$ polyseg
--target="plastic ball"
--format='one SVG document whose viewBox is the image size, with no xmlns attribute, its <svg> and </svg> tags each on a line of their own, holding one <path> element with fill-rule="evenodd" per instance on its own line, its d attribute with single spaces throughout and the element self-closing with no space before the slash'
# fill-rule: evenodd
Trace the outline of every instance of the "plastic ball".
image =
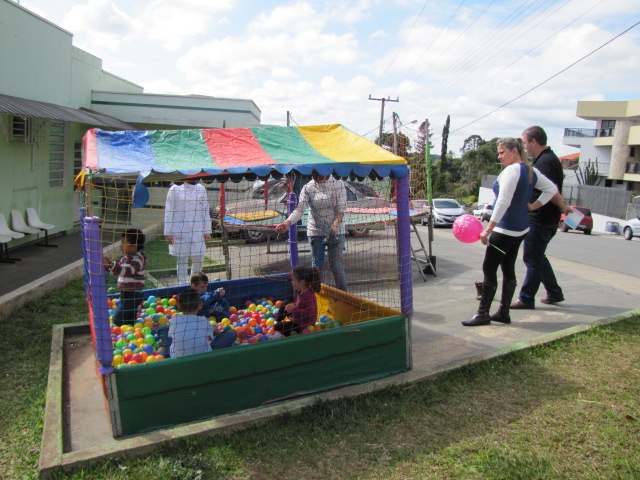
<svg viewBox="0 0 640 480">
<path fill-rule="evenodd" d="M 113 357 L 112 364 L 115 368 L 116 367 L 124 363 L 124 359 L 122 355 L 114 355 Z"/>
<path fill-rule="evenodd" d="M 155 339 L 152 334 L 145 335 L 144 342 L 146 342 L 147 345 L 154 345 L 155 343 Z"/>
<path fill-rule="evenodd" d="M 452 230 L 455 238 L 464 243 L 472 243 L 478 241 L 483 230 L 483 226 L 480 220 L 474 216 L 469 214 L 464 214 L 457 218 L 453 223 Z"/>
</svg>

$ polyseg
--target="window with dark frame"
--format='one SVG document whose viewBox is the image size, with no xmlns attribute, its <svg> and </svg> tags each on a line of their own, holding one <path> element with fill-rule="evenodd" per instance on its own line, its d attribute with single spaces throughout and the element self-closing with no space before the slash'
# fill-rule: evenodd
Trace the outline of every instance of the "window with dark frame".
<svg viewBox="0 0 640 480">
<path fill-rule="evenodd" d="M 50 122 L 49 147 L 49 187 L 53 188 L 65 186 L 65 146 L 66 124 L 62 122 Z"/>
</svg>

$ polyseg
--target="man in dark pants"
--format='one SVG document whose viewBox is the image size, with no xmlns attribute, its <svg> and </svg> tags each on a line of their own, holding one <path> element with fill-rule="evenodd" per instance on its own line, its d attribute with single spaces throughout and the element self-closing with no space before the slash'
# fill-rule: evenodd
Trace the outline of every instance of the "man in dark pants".
<svg viewBox="0 0 640 480">
<path fill-rule="evenodd" d="M 511 304 L 510 309 L 535 309 L 535 297 L 541 282 L 546 290 L 546 295 L 540 302 L 547 304 L 554 304 L 564 300 L 563 292 L 557 281 L 551 265 L 545 253 L 547 246 L 557 231 L 561 212 L 555 205 L 550 202 L 541 208 L 529 212 L 530 229 L 524 240 L 523 259 L 527 268 L 525 278 L 519 294 L 519 298 Z M 526 129 L 522 135 L 522 140 L 534 167 L 556 184 L 561 193 L 564 175 L 561 164 L 557 156 L 547 145 L 547 136 L 544 130 L 538 126 L 533 126 Z M 530 203 L 534 202 L 540 195 L 541 191 L 535 190 L 531 194 Z"/>
</svg>

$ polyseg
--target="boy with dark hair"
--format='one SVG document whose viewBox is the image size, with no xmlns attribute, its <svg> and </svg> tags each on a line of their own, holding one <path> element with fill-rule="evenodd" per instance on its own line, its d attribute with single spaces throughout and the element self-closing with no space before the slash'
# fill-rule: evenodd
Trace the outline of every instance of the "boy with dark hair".
<svg viewBox="0 0 640 480">
<path fill-rule="evenodd" d="M 221 287 L 212 292 L 208 290 L 208 276 L 202 272 L 200 272 L 191 276 L 191 289 L 198 292 L 200 296 L 201 308 L 196 314 L 208 318 L 215 317 L 217 322 L 228 316 L 229 304 L 227 300 L 223 298 L 226 294 L 225 289 Z M 214 336 L 210 346 L 213 350 L 230 347 L 234 344 L 237 337 L 236 331 L 229 329 L 225 329 L 219 325 L 214 331 Z"/>
<path fill-rule="evenodd" d="M 121 236 L 121 250 L 124 255 L 119 261 L 112 261 L 105 255 L 103 259 L 103 264 L 106 271 L 118 277 L 117 288 L 120 292 L 120 302 L 117 309 L 112 318 L 113 324 L 120 326 L 124 324 L 134 324 L 137 316 L 137 308 L 144 299 L 142 291 L 144 287 L 145 277 L 146 256 L 143 251 L 145 240 L 143 232 L 137 229 L 127 229 Z"/>
<path fill-rule="evenodd" d="M 205 317 L 199 316 L 196 313 L 202 306 L 198 292 L 192 289 L 187 289 L 180 292 L 178 297 L 177 306 L 182 312 L 173 316 L 170 321 L 168 335 L 171 339 L 170 354 L 172 358 L 210 352 L 211 350 L 210 342 L 213 335 L 213 330 L 211 324 Z"/>
<path fill-rule="evenodd" d="M 214 316 L 217 322 L 219 322 L 228 315 L 229 305 L 228 301 L 224 298 L 226 291 L 221 287 L 213 291 L 208 291 L 208 285 L 209 281 L 207 275 L 200 271 L 199 273 L 192 275 L 190 280 L 191 284 L 191 288 L 199 292 L 202 304 L 202 308 L 198 311 L 198 315 L 204 316 L 207 318 Z"/>
</svg>

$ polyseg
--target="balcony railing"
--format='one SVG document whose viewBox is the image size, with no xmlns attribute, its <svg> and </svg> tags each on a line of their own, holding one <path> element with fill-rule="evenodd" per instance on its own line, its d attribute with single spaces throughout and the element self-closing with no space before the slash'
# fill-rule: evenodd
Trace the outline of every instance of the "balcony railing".
<svg viewBox="0 0 640 480">
<path fill-rule="evenodd" d="M 610 137 L 614 136 L 615 128 L 592 129 L 572 128 L 564 128 L 564 137 Z"/>
<path fill-rule="evenodd" d="M 591 129 L 569 128 L 565 128 L 564 133 L 564 137 L 597 137 L 597 129 Z"/>
</svg>

